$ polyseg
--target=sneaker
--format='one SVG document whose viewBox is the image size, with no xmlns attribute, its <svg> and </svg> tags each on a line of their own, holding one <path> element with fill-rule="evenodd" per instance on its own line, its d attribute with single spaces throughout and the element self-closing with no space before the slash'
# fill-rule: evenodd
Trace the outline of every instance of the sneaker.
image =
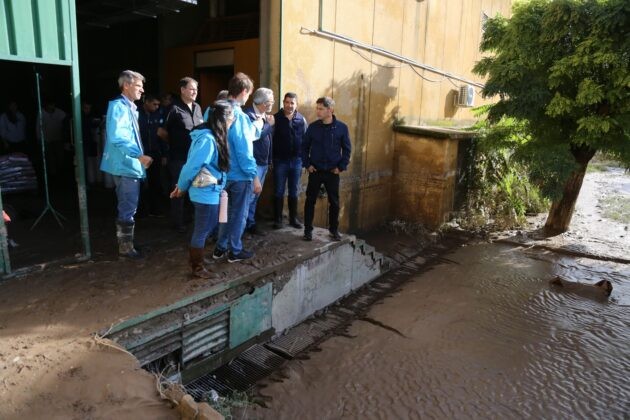
<svg viewBox="0 0 630 420">
<path fill-rule="evenodd" d="M 331 231 L 329 234 L 332 240 L 335 241 L 339 241 L 342 239 L 341 236 L 338 231 Z"/>
<path fill-rule="evenodd" d="M 226 255 L 226 250 L 223 250 L 217 247 L 215 247 L 215 248 L 212 255 L 213 259 L 218 260 L 224 258 Z"/>
<path fill-rule="evenodd" d="M 312 232 L 308 231 L 305 231 L 303 237 L 304 240 L 307 241 L 312 241 Z"/>
<path fill-rule="evenodd" d="M 254 253 L 250 251 L 243 249 L 240 253 L 236 254 L 229 252 L 228 257 L 228 263 L 232 263 L 248 259 L 253 257 Z"/>
</svg>

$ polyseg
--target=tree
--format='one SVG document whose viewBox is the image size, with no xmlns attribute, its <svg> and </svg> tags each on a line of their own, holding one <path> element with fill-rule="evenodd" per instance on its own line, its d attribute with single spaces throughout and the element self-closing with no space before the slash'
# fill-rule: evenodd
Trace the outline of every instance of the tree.
<svg viewBox="0 0 630 420">
<path fill-rule="evenodd" d="M 514 4 L 512 18 L 498 16 L 487 20 L 481 46 L 482 52 L 490 53 L 474 66 L 474 73 L 488 77 L 482 92 L 487 97 L 499 97 L 498 101 L 489 107 L 488 118 L 491 123 L 498 123 L 505 118 L 514 118 L 522 123 L 522 127 L 527 133 L 526 140 L 514 144 L 520 156 L 539 169 L 544 190 L 561 192 L 554 197 L 544 229 L 550 234 L 565 232 L 569 226 L 588 163 L 598 150 L 612 155 L 630 167 L 630 0 L 534 0 Z M 571 164 L 568 171 L 557 171 L 568 159 Z"/>
</svg>

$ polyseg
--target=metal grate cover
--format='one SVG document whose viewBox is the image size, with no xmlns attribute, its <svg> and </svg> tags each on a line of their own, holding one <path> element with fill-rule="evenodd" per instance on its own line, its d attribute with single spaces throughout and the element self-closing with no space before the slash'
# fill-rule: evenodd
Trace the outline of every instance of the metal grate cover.
<svg viewBox="0 0 630 420">
<path fill-rule="evenodd" d="M 254 345 L 230 362 L 211 373 L 194 380 L 186 385 L 186 390 L 197 400 L 205 400 L 212 389 L 223 395 L 229 394 L 235 391 L 244 391 L 248 390 L 258 381 L 266 377 L 273 371 L 281 366 L 286 360 L 286 359 L 260 345 Z"/>
</svg>

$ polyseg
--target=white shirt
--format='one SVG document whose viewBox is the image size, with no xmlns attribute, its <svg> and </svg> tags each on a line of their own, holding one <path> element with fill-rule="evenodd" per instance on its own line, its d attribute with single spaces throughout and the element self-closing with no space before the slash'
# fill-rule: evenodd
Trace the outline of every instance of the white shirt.
<svg viewBox="0 0 630 420">
<path fill-rule="evenodd" d="M 59 142 L 64 140 L 63 127 L 63 123 L 67 113 L 56 107 L 55 110 L 51 113 L 42 108 L 42 114 L 43 130 L 46 143 Z M 41 136 L 39 126 L 39 118 L 37 118 L 36 129 L 36 135 L 39 140 Z"/>
</svg>

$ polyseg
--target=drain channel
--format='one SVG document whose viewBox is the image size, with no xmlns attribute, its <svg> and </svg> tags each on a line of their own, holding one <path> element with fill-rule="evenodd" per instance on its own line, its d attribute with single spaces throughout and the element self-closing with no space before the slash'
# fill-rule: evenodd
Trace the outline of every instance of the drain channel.
<svg viewBox="0 0 630 420">
<path fill-rule="evenodd" d="M 236 391 L 250 391 L 257 382 L 283 366 L 287 361 L 295 358 L 301 353 L 311 350 L 330 336 L 339 335 L 347 335 L 347 329 L 354 320 L 363 318 L 373 304 L 387 297 L 397 290 L 413 276 L 429 269 L 435 264 L 449 262 L 439 257 L 462 240 L 448 246 L 437 244 L 422 250 L 422 258 L 418 254 L 402 253 L 397 260 L 398 266 L 382 276 L 370 282 L 354 293 L 342 299 L 336 304 L 321 311 L 313 317 L 292 328 L 284 334 L 264 344 L 254 345 L 225 365 L 184 385 L 188 392 L 197 400 L 205 400 L 212 390 L 225 397 Z"/>
</svg>

